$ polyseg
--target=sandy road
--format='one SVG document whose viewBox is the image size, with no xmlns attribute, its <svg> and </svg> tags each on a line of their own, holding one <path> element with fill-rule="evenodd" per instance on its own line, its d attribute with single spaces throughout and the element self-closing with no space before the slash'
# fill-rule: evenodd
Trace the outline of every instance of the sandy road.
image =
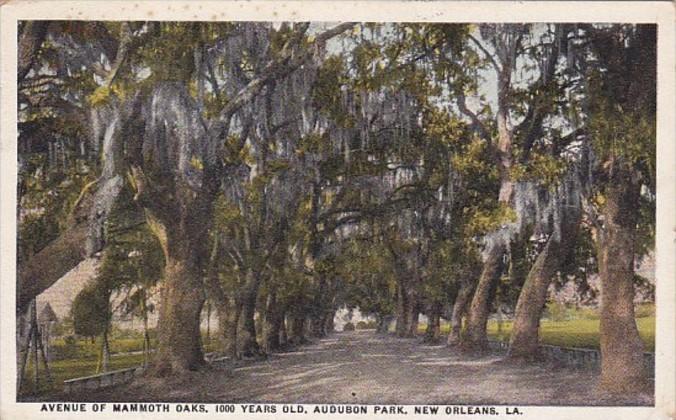
<svg viewBox="0 0 676 420">
<path fill-rule="evenodd" d="M 253 362 L 236 367 L 197 372 L 189 377 L 159 380 L 143 378 L 127 386 L 69 398 L 81 400 L 140 401 L 319 403 L 404 404 L 507 404 L 530 405 L 653 405 L 652 392 L 621 400 L 614 400 L 595 391 L 596 373 L 542 365 L 515 365 L 504 363 L 497 355 L 471 359 L 442 346 L 425 346 L 416 339 L 400 339 L 389 336 L 379 336 L 370 331 L 357 332 L 339 333 L 290 352 L 275 354 L 265 361 Z"/>
</svg>

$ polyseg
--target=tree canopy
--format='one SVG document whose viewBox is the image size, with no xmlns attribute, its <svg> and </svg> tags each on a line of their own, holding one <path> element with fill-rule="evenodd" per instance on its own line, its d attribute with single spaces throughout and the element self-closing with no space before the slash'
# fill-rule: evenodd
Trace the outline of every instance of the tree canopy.
<svg viewBox="0 0 676 420">
<path fill-rule="evenodd" d="M 19 310 L 84 258 L 101 254 L 103 263 L 94 287 L 84 288 L 73 306 L 77 330 L 86 335 L 101 334 L 95 325 L 108 322 L 110 291 L 126 290 L 132 308 L 142 292 L 160 284 L 158 375 L 204 365 L 198 326 L 205 300 L 217 307 L 226 351 L 236 357 L 255 356 L 330 330 L 338 307 L 358 308 L 382 322 L 396 315 L 398 336 L 416 335 L 419 313 L 431 320 L 427 339 L 439 340 L 439 318 L 453 320 L 450 343 L 470 352 L 486 348 L 486 322 L 491 311 L 507 309 L 516 319 L 509 355 L 527 358 L 537 346 L 539 320 L 551 283 L 575 282 L 583 294 L 589 287 L 589 269 L 602 277 L 602 310 L 606 384 L 624 387 L 641 377 L 640 368 L 619 379 L 608 372 L 620 363 L 639 364 L 640 347 L 612 351 L 618 339 L 638 340 L 633 314 L 634 261 L 653 249 L 655 222 L 655 26 L 645 25 L 503 24 L 187 22 L 22 22 L 19 27 L 19 264 L 17 301 Z"/>
</svg>

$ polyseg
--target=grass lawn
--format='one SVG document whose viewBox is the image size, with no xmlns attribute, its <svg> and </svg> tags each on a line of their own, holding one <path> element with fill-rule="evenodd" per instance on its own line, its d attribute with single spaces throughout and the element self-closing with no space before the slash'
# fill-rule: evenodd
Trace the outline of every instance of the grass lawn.
<svg viewBox="0 0 676 420">
<path fill-rule="evenodd" d="M 572 320 L 558 321 L 541 320 L 540 335 L 540 340 L 542 344 L 546 344 L 567 347 L 592 348 L 599 349 L 599 320 L 591 319 L 576 319 Z M 645 345 L 645 351 L 654 352 L 655 342 L 655 317 L 637 318 L 637 324 L 640 335 Z M 502 331 L 498 333 L 498 323 L 495 321 L 490 321 L 488 325 L 488 333 L 490 338 L 501 340 L 509 340 L 509 336 L 512 326 L 512 321 L 503 322 Z"/>
<path fill-rule="evenodd" d="M 568 347 L 590 348 L 599 349 L 599 319 L 574 319 L 561 321 L 542 320 L 540 328 L 540 343 L 545 344 Z M 636 320 L 640 335 L 645 345 L 645 351 L 654 352 L 655 342 L 655 316 L 641 317 Z M 490 339 L 509 341 L 513 321 L 504 321 L 499 332 L 497 320 L 490 320 L 488 324 L 488 334 Z M 442 334 L 447 334 L 449 330 L 449 325 L 442 325 Z M 420 330 L 424 331 L 426 326 L 422 325 Z"/>
<path fill-rule="evenodd" d="M 92 375 L 96 374 L 97 360 L 97 355 L 100 345 L 98 341 L 93 343 L 89 340 L 77 340 L 75 353 L 79 356 L 60 360 L 54 360 L 49 363 L 49 367 L 52 380 L 51 384 L 47 383 L 45 378 L 42 364 L 40 364 L 40 384 L 37 394 L 60 392 L 63 388 L 63 381 L 70 379 Z M 129 352 L 142 351 L 142 338 L 125 338 L 110 341 L 111 353 L 108 371 L 110 371 L 143 365 L 143 354 L 125 354 Z M 33 369 L 32 360 L 28 360 L 26 371 L 26 379 L 24 391 L 26 395 L 36 394 L 33 379 Z M 219 346 L 217 340 L 211 340 L 203 346 L 206 353 L 218 350 Z M 63 353 L 62 348 L 66 346 L 63 339 L 55 339 L 52 344 L 52 348 Z M 151 348 L 157 347 L 154 339 L 151 343 Z"/>
<path fill-rule="evenodd" d="M 45 378 L 42 364 L 40 364 L 40 385 L 36 393 L 45 393 L 58 392 L 63 389 L 63 381 L 74 378 L 92 375 L 96 373 L 97 362 L 97 358 L 85 358 L 79 359 L 58 360 L 50 362 L 49 367 L 52 380 L 51 384 L 47 383 Z M 123 354 L 121 355 L 111 355 L 109 366 L 109 371 L 143 365 L 143 354 Z M 28 363 L 26 370 L 26 381 L 24 390 L 26 394 L 34 394 L 36 390 L 33 381 L 33 370 L 32 361 Z"/>
</svg>

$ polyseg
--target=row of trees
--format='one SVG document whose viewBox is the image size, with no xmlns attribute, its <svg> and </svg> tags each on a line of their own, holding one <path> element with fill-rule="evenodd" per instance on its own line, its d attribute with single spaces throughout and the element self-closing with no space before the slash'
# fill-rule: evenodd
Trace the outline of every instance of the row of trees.
<svg viewBox="0 0 676 420">
<path fill-rule="evenodd" d="M 486 326 L 490 312 L 500 304 L 515 308 L 509 357 L 529 358 L 536 354 L 539 322 L 551 282 L 579 281 L 597 272 L 601 280 L 602 385 L 623 391 L 643 382 L 642 352 L 633 310 L 636 259 L 650 249 L 654 227 L 655 159 L 655 26 L 643 25 L 500 24 L 389 24 L 106 22 L 22 22 L 19 27 L 19 260 L 17 310 L 23 313 L 31 300 L 85 258 L 102 252 L 103 264 L 96 281 L 77 302 L 87 314 L 87 302 L 101 302 L 108 320 L 110 294 L 119 289 L 128 292 L 127 310 L 147 314 L 147 292 L 159 281 L 161 296 L 154 372 L 160 374 L 198 368 L 204 364 L 199 321 L 206 299 L 217 311 L 226 352 L 235 357 L 262 355 L 288 342 L 302 342 L 306 334 L 321 336 L 331 330 L 335 311 L 345 304 L 376 316 L 382 331 L 394 315 L 399 336 L 415 335 L 421 312 L 429 317 L 427 339 L 439 340 L 441 317 L 453 321 L 448 343 L 470 353 L 487 348 Z"/>
</svg>

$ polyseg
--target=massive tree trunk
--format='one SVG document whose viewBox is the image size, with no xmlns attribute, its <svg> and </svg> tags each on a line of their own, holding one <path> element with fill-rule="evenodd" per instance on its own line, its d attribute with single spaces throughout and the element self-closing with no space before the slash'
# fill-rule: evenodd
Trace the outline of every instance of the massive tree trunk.
<svg viewBox="0 0 676 420">
<path fill-rule="evenodd" d="M 147 223 L 161 245 L 165 258 L 165 267 L 164 278 L 161 284 L 161 301 L 158 324 L 158 350 L 154 358 L 151 372 L 159 377 L 198 369 L 205 364 L 201 341 L 200 326 L 200 318 L 205 298 L 205 286 L 202 281 L 208 260 L 205 237 L 209 228 L 213 210 L 213 201 L 216 191 L 213 185 L 196 193 L 183 186 L 174 186 L 176 199 L 172 200 L 148 184 L 147 179 L 139 168 L 135 168 L 133 175 L 135 185 L 137 189 L 136 199 L 145 209 Z"/>
<path fill-rule="evenodd" d="M 227 297 L 223 290 L 216 274 L 212 272 L 207 277 L 205 284 L 210 300 L 214 305 L 217 314 L 219 327 L 219 337 L 222 343 L 224 353 L 232 358 L 236 357 L 236 342 L 237 310 L 237 306 L 235 300 Z"/>
<path fill-rule="evenodd" d="M 513 132 L 509 122 L 510 114 L 511 78 L 516 62 L 520 25 L 510 25 L 503 28 L 506 36 L 496 44 L 496 55 L 501 65 L 495 66 L 498 88 L 496 122 L 498 134 L 497 143 L 494 150 L 496 162 L 500 177 L 500 187 L 498 195 L 498 202 L 503 206 L 511 206 L 514 190 L 514 183 L 511 177 L 511 169 L 513 162 L 512 148 L 513 144 Z M 461 348 L 466 351 L 475 352 L 481 352 L 487 349 L 486 327 L 491 304 L 491 293 L 503 269 L 503 256 L 506 251 L 507 243 L 499 238 L 495 238 L 488 244 L 487 255 L 472 301 L 467 319 L 467 326 L 461 337 Z"/>
<path fill-rule="evenodd" d="M 256 304 L 261 277 L 259 273 L 249 270 L 246 275 L 246 281 L 242 290 L 241 297 L 241 311 L 238 322 L 237 335 L 237 345 L 239 357 L 252 357 L 262 355 L 262 350 L 258 343 L 255 321 Z"/>
<path fill-rule="evenodd" d="M 200 330 L 200 316 L 205 299 L 204 293 L 200 279 L 200 273 L 194 258 L 189 255 L 169 255 L 165 269 L 165 275 L 161 291 L 161 303 L 158 324 L 158 349 L 154 362 L 153 371 L 160 376 L 184 372 L 188 370 L 196 370 L 204 365 L 204 356 L 201 343 Z"/>
<path fill-rule="evenodd" d="M 200 368 L 205 363 L 202 348 L 200 330 L 200 318 L 205 298 L 205 287 L 202 280 L 207 258 L 204 236 L 209 226 L 204 220 L 211 221 L 213 195 L 209 194 L 199 194 L 195 200 L 189 204 L 173 207 L 166 205 L 154 213 L 146 207 L 146 221 L 161 245 L 165 258 L 164 278 L 161 284 L 161 301 L 158 324 L 158 350 L 154 358 L 152 371 L 155 375 L 162 376 Z M 139 187 L 139 201 L 146 204 L 150 198 L 146 196 L 138 172 L 136 182 Z"/>
<path fill-rule="evenodd" d="M 469 313 L 466 321 L 467 325 L 462 333 L 461 338 L 460 346 L 464 351 L 473 352 L 481 352 L 486 350 L 488 345 L 486 329 L 490 308 L 490 298 L 491 292 L 500 276 L 503 268 L 503 256 L 505 252 L 505 245 L 499 242 L 492 242 L 489 249 L 471 304 Z"/>
<path fill-rule="evenodd" d="M 123 181 L 120 175 L 112 174 L 109 179 L 102 178 L 84 188 L 67 221 L 64 232 L 25 262 L 21 262 L 18 267 L 17 284 L 17 313 L 25 312 L 32 299 L 47 289 L 81 262 L 102 250 L 104 245 L 104 224 L 123 186 Z"/>
<path fill-rule="evenodd" d="M 472 296 L 473 284 L 469 281 L 465 280 L 461 284 L 453 306 L 451 323 L 451 327 L 448 338 L 447 343 L 450 346 L 457 346 L 460 342 L 462 327 L 462 321 L 467 309 L 468 304 Z"/>
<path fill-rule="evenodd" d="M 538 356 L 539 322 L 551 281 L 561 265 L 570 254 L 577 238 L 577 231 L 580 220 L 579 215 L 577 211 L 574 215 L 570 215 L 562 222 L 560 234 L 551 234 L 544 248 L 538 255 L 528 274 L 519 296 L 515 312 L 515 317 L 510 339 L 509 358 L 530 359 Z"/>
<path fill-rule="evenodd" d="M 408 292 L 405 288 L 405 285 L 400 282 L 397 291 L 397 311 L 396 328 L 395 330 L 398 337 L 407 337 L 409 333 L 411 320 L 410 317 L 412 310 L 411 306 L 412 306 L 411 298 Z"/>
<path fill-rule="evenodd" d="M 75 224 L 70 228 L 23 264 L 18 266 L 17 287 L 17 313 L 24 313 L 32 299 L 47 289 L 86 258 L 87 254 L 85 247 L 85 243 L 88 232 L 88 226 L 85 220 Z"/>
<path fill-rule="evenodd" d="M 601 282 L 600 329 L 600 347 L 602 359 L 600 385 L 607 391 L 623 393 L 643 386 L 647 379 L 643 358 L 643 344 L 638 333 L 634 311 L 634 288 L 633 284 L 636 231 L 638 220 L 637 203 L 640 197 L 640 184 L 633 179 L 631 171 L 616 167 L 606 190 L 606 201 L 603 211 L 603 227 L 597 230 L 597 257 Z"/>
<path fill-rule="evenodd" d="M 284 319 L 284 315 L 277 301 L 276 291 L 272 291 L 268 296 L 266 303 L 264 337 L 264 348 L 267 353 L 279 350 L 281 347 L 280 335 L 282 326 Z"/>
<path fill-rule="evenodd" d="M 242 311 L 241 310 L 242 306 L 239 300 L 235 298 L 231 314 L 228 318 L 228 321 L 225 332 L 226 338 L 225 353 L 234 360 L 239 358 L 238 347 L 238 331 L 239 319 Z"/>
</svg>

